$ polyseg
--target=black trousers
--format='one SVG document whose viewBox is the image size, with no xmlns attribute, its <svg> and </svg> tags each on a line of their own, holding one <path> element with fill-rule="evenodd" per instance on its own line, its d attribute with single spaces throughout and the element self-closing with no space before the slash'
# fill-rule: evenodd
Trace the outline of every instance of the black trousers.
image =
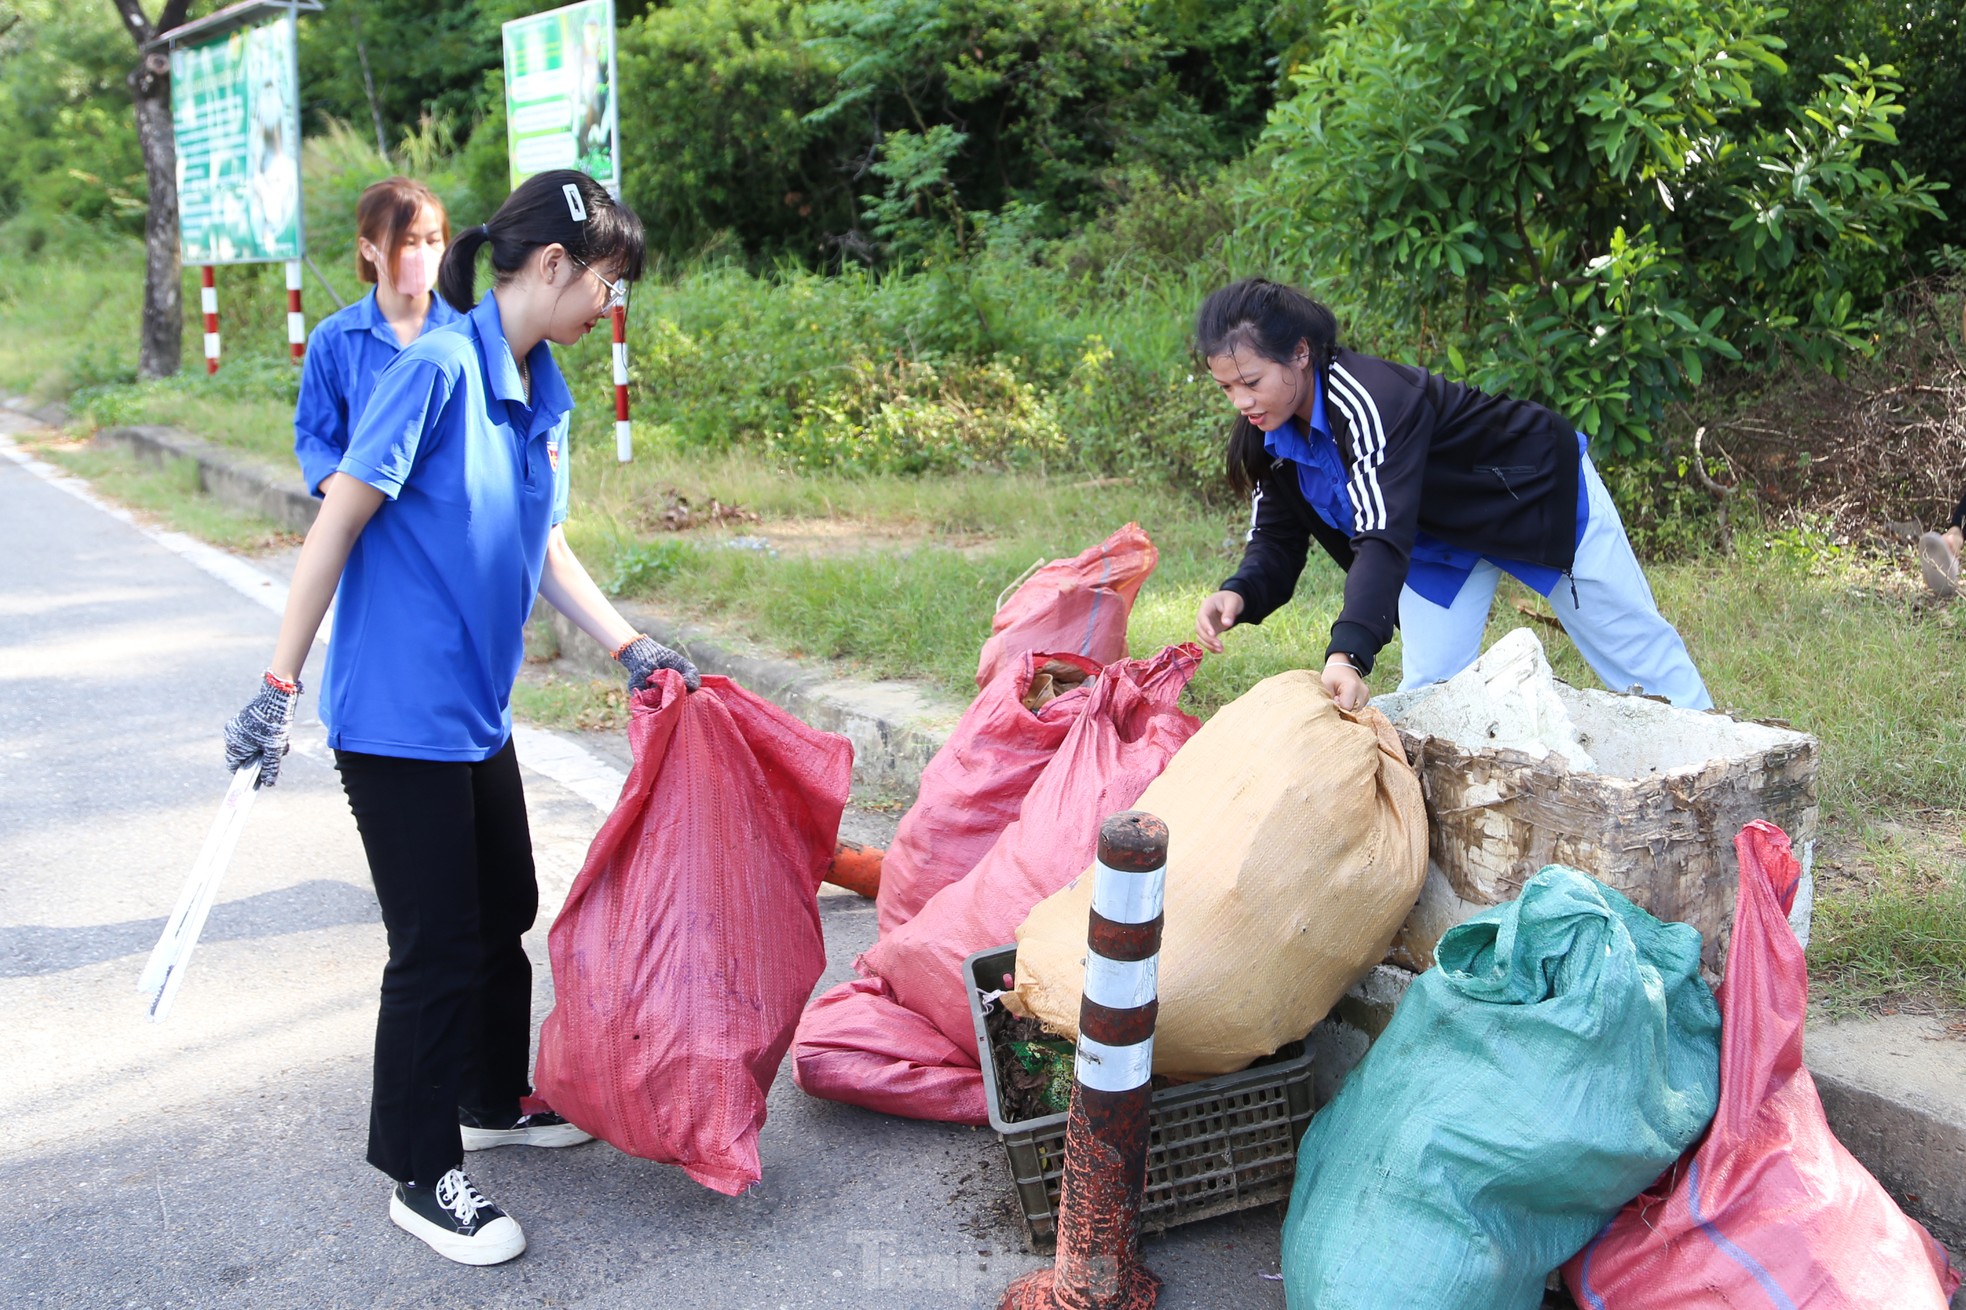
<svg viewBox="0 0 1966 1310">
<path fill-rule="evenodd" d="M 484 763 L 437 762 L 337 751 L 336 763 L 360 832 L 387 931 L 389 957 L 383 976 L 376 1036 L 368 1161 L 398 1181 L 432 1185 L 463 1160 L 458 1110 L 509 1115 L 528 1091 L 532 971 L 520 938 L 536 919 L 538 893 L 521 777 L 511 740 Z"/>
</svg>

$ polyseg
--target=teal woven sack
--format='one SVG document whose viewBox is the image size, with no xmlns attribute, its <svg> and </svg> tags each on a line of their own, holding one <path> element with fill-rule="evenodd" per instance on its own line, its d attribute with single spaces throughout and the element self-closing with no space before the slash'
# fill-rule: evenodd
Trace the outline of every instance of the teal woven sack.
<svg viewBox="0 0 1966 1310">
<path fill-rule="evenodd" d="M 1283 1271 L 1288 1303 L 1295 1310 L 1532 1310 L 1541 1303 L 1545 1279 L 1702 1135 L 1718 1107 L 1720 1019 L 1712 993 L 1699 976 L 1700 936 L 1690 925 L 1661 923 L 1613 890 L 1572 869 L 1550 865 L 1531 879 L 1515 901 L 1486 911 L 1444 934 L 1433 967 L 1414 981 L 1386 1030 L 1303 1137 L 1284 1233 Z"/>
</svg>

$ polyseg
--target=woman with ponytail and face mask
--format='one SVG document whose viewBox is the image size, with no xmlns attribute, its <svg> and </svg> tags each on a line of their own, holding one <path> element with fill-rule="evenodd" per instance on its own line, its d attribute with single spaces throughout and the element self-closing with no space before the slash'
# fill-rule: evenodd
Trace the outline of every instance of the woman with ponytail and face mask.
<svg viewBox="0 0 1966 1310">
<path fill-rule="evenodd" d="M 462 317 L 447 330 L 417 335 L 381 374 L 323 491 L 325 501 L 300 553 L 274 653 L 253 699 L 224 729 L 229 767 L 258 764 L 263 786 L 276 781 L 299 695 L 301 667 L 337 587 L 339 612 L 323 678 L 320 712 L 364 847 L 389 937 L 376 1039 L 368 1160 L 391 1178 L 390 1219 L 446 1257 L 467 1264 L 498 1264 L 525 1249 L 519 1224 L 473 1185 L 462 1169 L 464 1151 L 509 1145 L 574 1146 L 589 1136 L 549 1111 L 520 1106 L 529 1093 L 532 971 L 521 941 L 536 916 L 537 886 L 508 701 L 523 655 L 523 627 L 540 596 L 615 654 L 636 690 L 669 669 L 693 692 L 698 675 L 688 660 L 628 626 L 569 550 L 561 528 L 568 506 L 570 395 L 548 343 L 575 343 L 622 301 L 643 265 L 642 223 L 583 172 L 557 169 L 525 181 L 489 221 L 452 241 L 439 273 L 441 295 Z M 475 262 L 488 250 L 494 285 L 477 300 Z"/>
<path fill-rule="evenodd" d="M 315 496 L 338 465 L 378 378 L 401 350 L 425 332 L 457 321 L 459 313 L 434 292 L 439 267 L 450 238 L 448 216 L 440 200 L 423 184 L 400 176 L 369 185 L 357 203 L 356 267 L 359 279 L 375 288 L 355 304 L 323 319 L 310 334 L 295 417 L 295 452 L 307 487 Z"/>
</svg>

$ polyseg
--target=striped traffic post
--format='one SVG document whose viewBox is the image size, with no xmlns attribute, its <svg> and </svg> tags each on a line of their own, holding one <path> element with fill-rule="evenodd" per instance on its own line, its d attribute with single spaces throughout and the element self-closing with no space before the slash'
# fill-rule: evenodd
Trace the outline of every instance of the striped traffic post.
<svg viewBox="0 0 1966 1310">
<path fill-rule="evenodd" d="M 286 261 L 287 325 L 291 359 L 297 364 L 302 362 L 305 349 L 305 325 L 302 310 L 302 265 L 300 259 Z"/>
<path fill-rule="evenodd" d="M 204 348 L 208 376 L 218 371 L 220 346 L 214 267 L 210 265 L 201 266 L 201 305 L 204 329 Z"/>
<path fill-rule="evenodd" d="M 615 424 L 618 462 L 629 462 L 632 458 L 632 447 L 629 417 L 628 383 L 628 359 L 625 338 L 626 306 L 617 306 L 612 311 L 612 361 L 615 390 Z"/>
<path fill-rule="evenodd" d="M 1025 1274 L 1008 1287 L 999 1310 L 1147 1310 L 1155 1304 L 1161 1281 L 1139 1262 L 1137 1250 L 1139 1212 L 1147 1171 L 1153 1037 L 1158 1008 L 1157 982 L 1168 835 L 1166 824 L 1151 814 L 1130 810 L 1108 818 L 1100 830 L 1073 1089 L 1067 1117 L 1054 1268 Z"/>
</svg>

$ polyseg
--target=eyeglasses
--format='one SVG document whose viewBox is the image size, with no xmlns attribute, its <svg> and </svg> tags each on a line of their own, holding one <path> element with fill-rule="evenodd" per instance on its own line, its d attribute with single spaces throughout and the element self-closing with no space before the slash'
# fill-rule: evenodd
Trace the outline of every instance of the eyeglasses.
<svg viewBox="0 0 1966 1310">
<path fill-rule="evenodd" d="M 626 280 L 609 281 L 590 265 L 569 253 L 568 258 L 588 272 L 593 274 L 609 293 L 607 301 L 603 308 L 604 312 L 625 306 L 628 298 L 629 284 Z"/>
</svg>

